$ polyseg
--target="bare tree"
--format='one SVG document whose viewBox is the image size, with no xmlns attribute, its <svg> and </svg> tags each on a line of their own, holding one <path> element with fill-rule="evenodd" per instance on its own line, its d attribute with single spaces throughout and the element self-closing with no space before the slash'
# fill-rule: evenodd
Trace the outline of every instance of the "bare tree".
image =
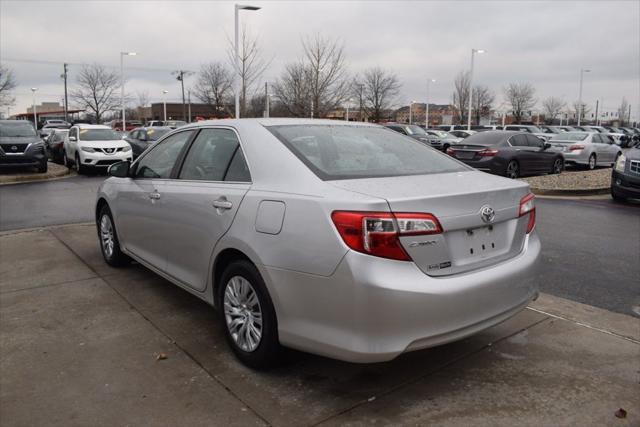
<svg viewBox="0 0 640 427">
<path fill-rule="evenodd" d="M 625 126 L 623 125 L 628 124 L 628 120 L 627 119 L 629 112 L 629 104 L 626 98 L 627 97 L 623 97 L 620 105 L 618 109 L 618 116 L 620 124 L 620 126 Z"/>
<path fill-rule="evenodd" d="M 480 124 L 481 117 L 486 117 L 491 113 L 492 105 L 495 100 L 495 96 L 493 92 L 486 86 L 479 85 L 474 87 L 473 91 L 472 106 L 472 116 L 475 120 L 476 124 Z"/>
<path fill-rule="evenodd" d="M 551 96 L 542 101 L 542 105 L 546 123 L 553 124 L 556 118 L 561 115 L 566 106 L 566 102 L 560 98 Z"/>
<path fill-rule="evenodd" d="M 535 96 L 535 88 L 529 83 L 509 83 L 504 89 L 505 99 L 511 106 L 516 123 L 520 124 L 526 112 L 531 110 L 535 105 L 536 101 Z"/>
<path fill-rule="evenodd" d="M 393 73 L 385 70 L 379 67 L 375 67 L 367 69 L 363 73 L 362 82 L 356 84 L 362 88 L 363 106 L 365 113 L 375 122 L 379 122 L 384 116 L 384 112 L 390 108 L 394 100 L 397 96 L 401 85 L 397 76 Z"/>
<path fill-rule="evenodd" d="M 195 85 L 193 89 L 194 95 L 202 102 L 208 104 L 211 108 L 215 117 L 221 118 L 231 115 L 231 111 L 229 108 L 232 102 L 232 94 L 233 74 L 231 70 L 222 63 L 218 62 L 207 63 L 202 65 Z"/>
<path fill-rule="evenodd" d="M 148 106 L 150 97 L 149 96 L 149 92 L 145 90 L 145 91 L 138 92 L 136 93 L 137 99 L 136 103 L 138 108 L 143 108 Z"/>
<path fill-rule="evenodd" d="M 460 71 L 457 75 L 454 81 L 453 105 L 460 124 L 466 123 L 466 114 L 468 110 L 469 94 L 470 75 L 468 71 Z"/>
<path fill-rule="evenodd" d="M 581 107 L 579 101 L 575 101 L 573 104 L 573 113 L 577 122 L 578 113 L 580 112 L 581 121 L 584 122 L 586 119 L 587 114 L 591 112 L 591 108 L 584 102 L 583 101 Z"/>
<path fill-rule="evenodd" d="M 16 82 L 12 70 L 4 66 L 0 65 L 0 106 L 12 106 L 15 102 L 15 97 L 11 96 L 10 92 L 16 87 Z"/>
<path fill-rule="evenodd" d="M 96 122 L 100 123 L 105 113 L 116 109 L 120 107 L 120 99 L 118 95 L 118 91 L 120 87 L 120 78 L 118 74 L 107 70 L 102 66 L 98 64 L 84 66 L 79 73 L 77 80 L 78 87 L 71 92 L 71 97 L 80 107 L 86 109 L 94 117 Z"/>
<path fill-rule="evenodd" d="M 297 117 L 307 117 L 311 115 L 310 80 L 310 73 L 303 63 L 294 63 L 286 65 L 281 77 L 276 82 L 273 86 L 274 93 L 288 112 L 288 114 Z"/>
<path fill-rule="evenodd" d="M 262 58 L 257 36 L 253 37 L 247 33 L 246 27 L 243 26 L 239 43 L 238 65 L 236 70 L 236 58 L 233 41 L 229 40 L 229 46 L 227 50 L 228 58 L 232 68 L 240 80 L 240 115 L 244 117 L 247 107 L 248 98 L 248 93 L 252 92 L 255 84 L 261 77 L 270 64 L 270 61 L 266 61 Z"/>
</svg>

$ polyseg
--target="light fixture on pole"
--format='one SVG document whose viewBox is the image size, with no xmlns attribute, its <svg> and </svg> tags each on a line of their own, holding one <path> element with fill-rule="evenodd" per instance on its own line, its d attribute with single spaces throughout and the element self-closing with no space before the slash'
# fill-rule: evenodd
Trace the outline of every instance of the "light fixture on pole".
<svg viewBox="0 0 640 427">
<path fill-rule="evenodd" d="M 583 74 L 586 72 L 591 72 L 591 70 L 589 69 L 582 69 L 581 67 L 580 72 L 579 94 L 577 117 L 577 125 L 580 126 L 581 124 L 581 118 L 583 110 L 582 98 L 583 86 Z"/>
<path fill-rule="evenodd" d="M 235 117 L 236 119 L 240 117 L 240 74 L 239 41 L 239 11 L 244 10 L 255 11 L 261 9 L 261 7 L 246 5 L 235 4 L 235 40 L 234 42 L 235 58 Z"/>
<path fill-rule="evenodd" d="M 473 82 L 474 60 L 474 56 L 477 52 L 479 54 L 486 53 L 486 51 L 482 49 L 471 49 L 471 64 L 469 80 L 469 93 L 468 98 L 469 96 L 468 109 L 468 119 L 467 130 L 470 130 L 471 124 L 471 112 L 472 108 L 473 88 Z"/>
<path fill-rule="evenodd" d="M 409 124 L 412 124 L 412 105 L 417 101 L 411 100 L 409 106 Z"/>
<path fill-rule="evenodd" d="M 125 105 L 124 96 L 124 75 L 123 60 L 124 56 L 135 56 L 138 54 L 135 52 L 120 52 L 120 61 L 121 83 L 121 99 L 122 121 L 122 132 L 126 131 Z"/>
<path fill-rule="evenodd" d="M 425 123 L 425 129 L 429 129 L 429 105 L 430 99 L 429 95 L 430 83 L 434 83 L 437 81 L 434 79 L 428 78 L 427 81 L 427 97 L 426 102 Z"/>
<path fill-rule="evenodd" d="M 163 121 L 167 122 L 166 121 L 167 119 L 166 100 L 166 95 L 168 92 L 167 90 L 163 90 L 162 92 L 163 104 Z M 165 125 L 167 124 L 165 123 L 164 123 Z"/>
<path fill-rule="evenodd" d="M 37 120 L 36 104 L 35 93 L 38 89 L 39 88 L 33 87 L 32 87 L 31 89 L 33 96 L 32 106 L 33 110 L 34 120 L 34 125 L 37 132 L 38 127 Z"/>
</svg>

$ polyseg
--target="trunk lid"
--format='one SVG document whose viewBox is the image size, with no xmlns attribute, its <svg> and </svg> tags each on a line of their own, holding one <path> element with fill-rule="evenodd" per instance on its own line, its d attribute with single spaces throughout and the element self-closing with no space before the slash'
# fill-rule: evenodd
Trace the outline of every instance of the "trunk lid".
<svg viewBox="0 0 640 427">
<path fill-rule="evenodd" d="M 435 215 L 442 225 L 443 233 L 438 235 L 406 236 L 399 237 L 403 247 L 422 271 L 430 276 L 441 276 L 465 272 L 495 264 L 517 255 L 522 251 L 526 235 L 527 217 L 518 218 L 520 200 L 529 193 L 529 186 L 525 183 L 495 176 L 476 171 L 427 175 L 330 181 L 332 185 L 350 191 L 386 199 L 392 212 L 429 213 Z M 494 219 L 486 223 L 481 214 L 482 208 L 489 206 L 495 214 Z"/>
<path fill-rule="evenodd" d="M 471 160 L 478 159 L 481 157 L 479 153 L 485 150 L 493 148 L 488 146 L 465 144 L 457 144 L 454 146 L 450 147 L 451 152 L 451 156 L 457 159 L 464 160 Z"/>
</svg>

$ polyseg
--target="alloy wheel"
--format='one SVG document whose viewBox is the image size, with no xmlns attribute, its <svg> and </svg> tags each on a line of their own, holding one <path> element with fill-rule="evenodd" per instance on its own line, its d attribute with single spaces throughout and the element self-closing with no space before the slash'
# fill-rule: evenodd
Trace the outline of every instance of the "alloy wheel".
<svg viewBox="0 0 640 427">
<path fill-rule="evenodd" d="M 259 346 L 262 336 L 262 313 L 260 304 L 255 290 L 249 281 L 241 276 L 234 276 L 227 282 L 224 294 L 224 313 L 227 327 L 230 335 L 234 343 L 242 350 L 246 352 L 253 352 Z"/>
<path fill-rule="evenodd" d="M 554 165 L 553 172 L 556 174 L 560 174 L 562 171 L 562 162 L 560 159 L 556 159 L 554 163 Z"/>
<path fill-rule="evenodd" d="M 591 170 L 595 169 L 596 165 L 596 159 L 595 155 L 591 155 L 589 158 L 589 161 L 588 166 L 590 170 Z"/>
<path fill-rule="evenodd" d="M 100 232 L 101 242 L 102 248 L 106 257 L 109 258 L 113 257 L 115 243 L 114 236 L 113 226 L 110 218 L 106 213 L 101 217 L 100 224 Z"/>
<path fill-rule="evenodd" d="M 518 163 L 514 161 L 512 161 L 508 164 L 507 169 L 507 174 L 506 172 L 507 177 L 514 179 L 518 178 L 519 174 L 519 170 Z"/>
</svg>

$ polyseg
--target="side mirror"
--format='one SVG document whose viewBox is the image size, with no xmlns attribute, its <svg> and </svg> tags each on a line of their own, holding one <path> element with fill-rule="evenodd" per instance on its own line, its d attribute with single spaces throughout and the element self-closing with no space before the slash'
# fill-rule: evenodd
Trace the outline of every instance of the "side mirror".
<svg viewBox="0 0 640 427">
<path fill-rule="evenodd" d="M 624 135 L 620 136 L 619 140 L 622 142 L 626 142 L 630 139 L 629 138 L 627 135 Z"/>
<path fill-rule="evenodd" d="M 546 142 L 543 145 L 543 149 L 545 149 L 545 150 L 550 148 L 553 146 L 550 143 Z"/>
<path fill-rule="evenodd" d="M 111 176 L 122 178 L 129 176 L 130 165 L 130 161 L 122 161 L 117 163 L 112 164 L 108 169 L 108 174 Z"/>
<path fill-rule="evenodd" d="M 69 141 L 76 142 L 77 140 L 78 139 L 74 136 L 70 136 L 69 139 Z"/>
</svg>

